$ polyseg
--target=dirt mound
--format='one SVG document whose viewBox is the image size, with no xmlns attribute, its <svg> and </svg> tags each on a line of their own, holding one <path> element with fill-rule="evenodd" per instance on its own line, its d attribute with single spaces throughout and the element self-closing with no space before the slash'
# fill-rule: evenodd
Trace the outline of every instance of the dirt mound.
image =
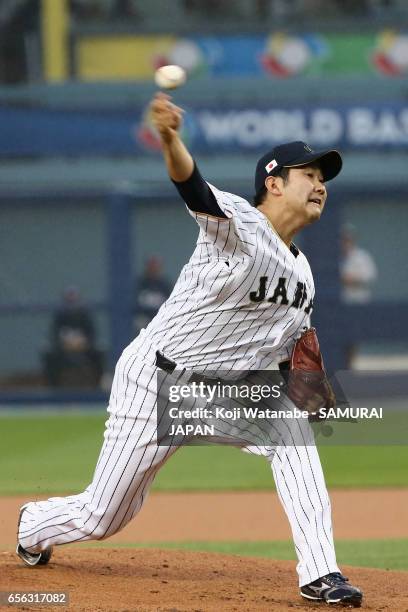
<svg viewBox="0 0 408 612">
<path fill-rule="evenodd" d="M 236 611 L 283 611 L 300 609 L 325 610 L 326 606 L 308 603 L 301 599 L 298 593 L 294 562 L 281 562 L 228 555 L 179 551 L 168 551 L 147 549 L 59 548 L 47 567 L 27 568 L 9 551 L 0 555 L 0 579 L 2 591 L 66 591 L 69 595 L 69 609 L 81 612 L 114 611 L 184 612 L 221 610 Z M 408 573 L 356 568 L 344 568 L 352 582 L 361 587 L 365 593 L 364 609 L 369 610 L 381 610 L 408 611 L 408 592 L 400 586 L 408 583 Z M 67 608 L 51 606 L 44 607 L 24 605 L 19 610 L 61 610 Z"/>
<path fill-rule="evenodd" d="M 218 492 L 152 493 L 139 515 L 121 531 L 109 539 L 110 544 L 194 541 L 238 541 L 291 540 L 290 526 L 275 492 L 242 492 Z M 336 539 L 371 539 L 408 538 L 407 510 L 408 502 L 408 489 L 368 489 L 364 490 L 335 490 L 330 492 L 334 528 Z M 20 506 L 34 497 L 19 497 L 1 498 L 0 533 L 0 549 L 14 546 L 17 520 Z M 45 496 L 36 496 L 35 499 L 41 499 Z"/>
</svg>

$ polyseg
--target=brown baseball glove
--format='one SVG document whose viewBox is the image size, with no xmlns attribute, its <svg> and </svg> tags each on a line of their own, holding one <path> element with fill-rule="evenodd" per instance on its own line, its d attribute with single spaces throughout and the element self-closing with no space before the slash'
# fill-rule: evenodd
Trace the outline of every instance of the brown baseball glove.
<svg viewBox="0 0 408 612">
<path fill-rule="evenodd" d="M 333 408 L 336 404 L 336 398 L 332 388 L 327 378 L 315 328 L 310 328 L 298 339 L 293 349 L 290 364 L 290 369 L 288 378 L 287 393 L 297 407 L 302 410 L 307 410 L 310 414 L 309 420 L 319 420 L 325 418 L 324 409 Z"/>
</svg>

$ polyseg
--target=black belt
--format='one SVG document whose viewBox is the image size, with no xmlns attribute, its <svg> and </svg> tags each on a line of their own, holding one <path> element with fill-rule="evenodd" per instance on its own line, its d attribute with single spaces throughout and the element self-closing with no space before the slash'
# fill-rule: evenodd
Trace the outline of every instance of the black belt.
<svg viewBox="0 0 408 612">
<path fill-rule="evenodd" d="M 171 374 L 176 370 L 177 364 L 172 360 L 164 356 L 160 351 L 156 351 L 156 358 L 155 365 L 160 369 L 166 372 Z M 218 382 L 223 382 L 218 378 L 209 378 L 199 374 L 192 373 L 190 377 L 188 382 L 194 382 L 198 383 L 203 382 L 207 384 L 214 384 Z M 290 367 L 290 360 L 279 363 L 279 369 L 284 378 L 288 374 Z"/>
<path fill-rule="evenodd" d="M 168 373 L 172 374 L 177 368 L 177 364 L 172 360 L 164 356 L 160 351 L 156 351 L 156 358 L 155 365 L 160 369 Z M 188 383 L 202 383 L 213 385 L 218 382 L 222 382 L 222 380 L 218 378 L 210 378 L 196 373 L 192 373 L 188 379 Z M 187 370 L 185 368 L 179 373 L 181 374 Z"/>
<path fill-rule="evenodd" d="M 156 351 L 156 358 L 155 365 L 162 370 L 169 373 L 173 373 L 176 368 L 176 363 L 173 361 L 164 356 L 160 351 Z"/>
</svg>

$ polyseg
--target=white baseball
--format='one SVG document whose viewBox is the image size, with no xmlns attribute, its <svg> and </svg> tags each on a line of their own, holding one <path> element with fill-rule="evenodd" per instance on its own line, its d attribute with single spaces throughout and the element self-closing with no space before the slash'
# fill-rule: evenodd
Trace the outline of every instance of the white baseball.
<svg viewBox="0 0 408 612">
<path fill-rule="evenodd" d="M 169 89 L 174 89 L 184 84 L 186 80 L 186 74 L 185 70 L 181 67 L 177 65 L 167 65 L 161 67 L 157 69 L 154 76 L 155 82 L 160 88 Z"/>
</svg>

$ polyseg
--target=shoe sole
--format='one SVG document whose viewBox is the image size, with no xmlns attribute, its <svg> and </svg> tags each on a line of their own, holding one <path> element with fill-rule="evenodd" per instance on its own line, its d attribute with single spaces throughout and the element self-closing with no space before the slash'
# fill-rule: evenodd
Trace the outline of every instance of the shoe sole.
<svg viewBox="0 0 408 612">
<path fill-rule="evenodd" d="M 300 592 L 301 596 L 306 599 L 310 601 L 327 603 L 329 605 L 339 605 L 346 606 L 361 607 L 363 596 L 356 594 L 337 600 L 328 601 L 323 598 L 316 597 L 310 596 Z"/>
</svg>

